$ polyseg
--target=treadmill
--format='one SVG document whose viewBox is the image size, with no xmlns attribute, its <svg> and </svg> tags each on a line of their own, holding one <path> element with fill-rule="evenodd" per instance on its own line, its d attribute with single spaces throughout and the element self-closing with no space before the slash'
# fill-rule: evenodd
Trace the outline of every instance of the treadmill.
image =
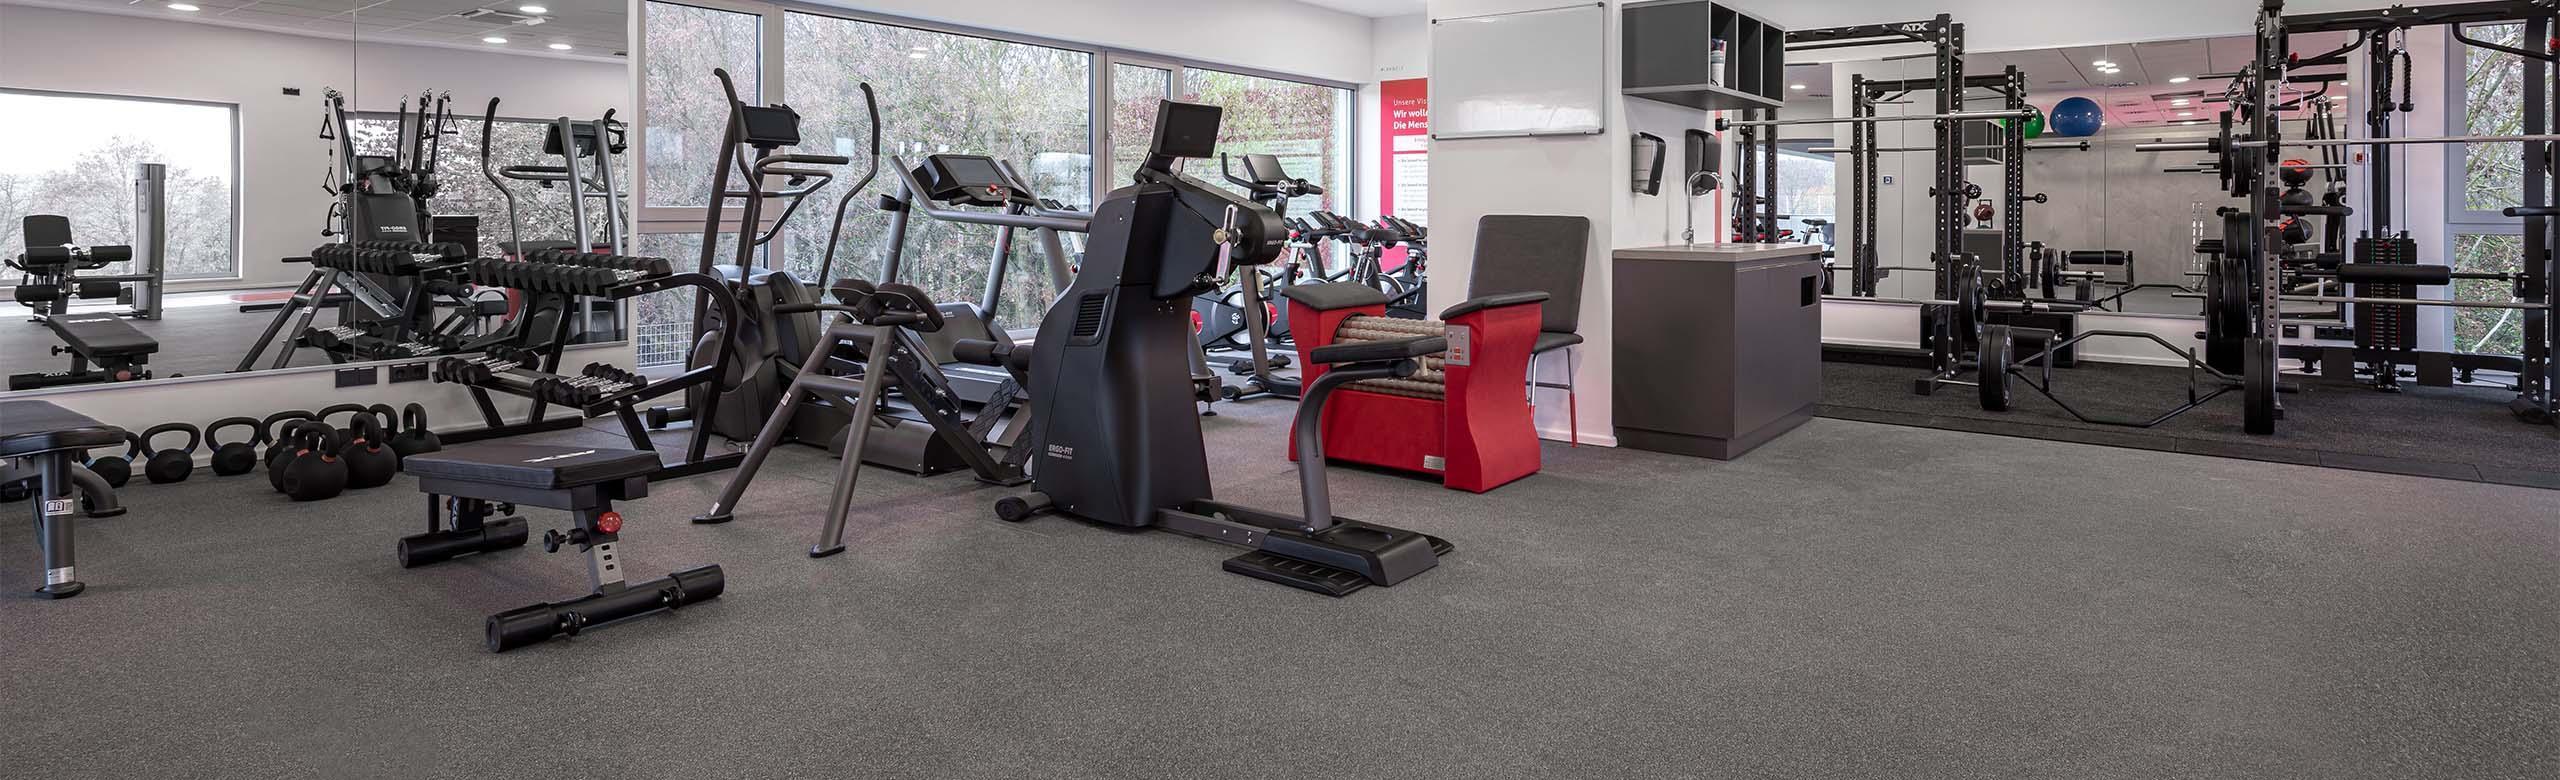
<svg viewBox="0 0 2560 780">
<path fill-rule="evenodd" d="M 899 282 L 904 245 L 912 216 L 919 214 L 939 221 L 993 226 L 997 229 L 987 280 L 976 302 L 952 302 L 937 305 L 945 324 L 939 331 L 921 335 L 928 353 L 961 401 L 973 406 L 984 405 L 1013 381 L 1005 369 L 954 360 L 953 345 L 963 341 L 982 341 L 1011 346 L 1010 334 L 992 319 L 998 309 L 1017 231 L 1031 230 L 1046 258 L 1053 289 L 1065 290 L 1073 283 L 1074 265 L 1059 234 L 1090 232 L 1091 213 L 1071 210 L 1039 196 L 1011 165 L 985 155 L 933 154 L 911 167 L 901 156 L 891 155 L 891 169 L 899 175 L 899 192 L 883 198 L 882 208 L 891 212 L 881 283 Z"/>
</svg>

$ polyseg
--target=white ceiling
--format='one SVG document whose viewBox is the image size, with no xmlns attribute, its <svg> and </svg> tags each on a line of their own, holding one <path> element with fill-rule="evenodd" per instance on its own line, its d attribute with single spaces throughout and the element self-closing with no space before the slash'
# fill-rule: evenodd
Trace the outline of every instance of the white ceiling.
<svg viewBox="0 0 2560 780">
<path fill-rule="evenodd" d="M 164 0 L 33 0 L 28 4 L 354 40 L 499 50 L 541 56 L 614 58 L 626 51 L 626 0 L 186 0 L 200 9 L 190 12 L 168 9 Z M 486 8 L 521 18 L 520 5 L 536 4 L 545 9 L 541 24 L 521 24 L 522 19 L 498 15 L 466 20 L 458 15 Z M 481 39 L 493 35 L 509 39 L 504 45 L 484 43 Z M 566 43 L 574 48 L 564 53 L 547 48 L 554 43 Z"/>
<path fill-rule="evenodd" d="M 1301 3 L 1368 17 L 1379 18 L 1425 13 L 1427 0 L 1296 0 Z"/>
</svg>

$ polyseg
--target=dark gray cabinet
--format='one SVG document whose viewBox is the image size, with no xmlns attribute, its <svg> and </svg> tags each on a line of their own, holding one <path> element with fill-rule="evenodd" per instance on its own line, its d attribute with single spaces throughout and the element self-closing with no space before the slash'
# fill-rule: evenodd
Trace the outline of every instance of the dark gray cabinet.
<svg viewBox="0 0 2560 780">
<path fill-rule="evenodd" d="M 1809 419 L 1820 394 L 1821 320 L 1819 246 L 1792 244 L 1702 244 L 1616 250 L 1613 255 L 1613 420 L 1619 446 L 1720 459 L 1736 458 Z"/>
</svg>

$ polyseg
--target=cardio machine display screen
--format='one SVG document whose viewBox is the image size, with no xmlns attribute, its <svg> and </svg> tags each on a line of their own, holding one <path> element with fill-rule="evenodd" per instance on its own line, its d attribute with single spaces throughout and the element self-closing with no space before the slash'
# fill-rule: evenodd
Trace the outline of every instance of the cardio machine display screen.
<svg viewBox="0 0 2560 780">
<path fill-rule="evenodd" d="M 951 178 L 949 183 L 964 186 L 982 186 L 1004 183 L 1001 174 L 990 158 L 964 155 L 949 155 L 937 158 Z"/>
</svg>

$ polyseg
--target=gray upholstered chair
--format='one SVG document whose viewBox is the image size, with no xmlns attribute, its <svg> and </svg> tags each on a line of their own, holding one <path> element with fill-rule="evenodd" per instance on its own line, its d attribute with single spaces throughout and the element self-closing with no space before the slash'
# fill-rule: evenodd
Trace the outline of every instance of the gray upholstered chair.
<svg viewBox="0 0 2560 780">
<path fill-rule="evenodd" d="M 1574 348 L 1584 342 L 1577 330 L 1591 226 L 1588 218 L 1576 216 L 1522 215 L 1495 214 L 1479 218 L 1468 298 L 1528 291 L 1549 293 L 1549 299 L 1543 304 L 1541 333 L 1532 348 L 1528 382 L 1532 388 L 1564 389 L 1568 394 L 1569 417 L 1579 418 L 1573 379 L 1577 364 Z M 1568 366 L 1564 384 L 1538 382 L 1539 361 L 1545 354 L 1562 351 Z M 1574 445 L 1578 445 L 1578 418 L 1569 424 Z"/>
</svg>

